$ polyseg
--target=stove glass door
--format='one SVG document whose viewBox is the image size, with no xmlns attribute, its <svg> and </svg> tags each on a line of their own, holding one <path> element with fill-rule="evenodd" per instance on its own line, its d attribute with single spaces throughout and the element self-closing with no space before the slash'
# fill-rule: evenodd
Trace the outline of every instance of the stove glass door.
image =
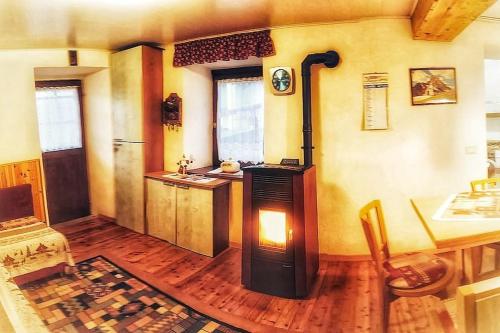
<svg viewBox="0 0 500 333">
<path fill-rule="evenodd" d="M 258 241 L 259 246 L 268 249 L 275 251 L 286 251 L 287 236 L 286 227 L 286 211 L 281 211 L 265 209 L 259 209 L 259 243 Z"/>
</svg>

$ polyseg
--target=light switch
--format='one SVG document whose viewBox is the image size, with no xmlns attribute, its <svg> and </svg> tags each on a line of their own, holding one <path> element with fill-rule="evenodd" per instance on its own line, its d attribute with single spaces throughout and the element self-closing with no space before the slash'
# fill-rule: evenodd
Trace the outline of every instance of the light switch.
<svg viewBox="0 0 500 333">
<path fill-rule="evenodd" d="M 477 154 L 477 146 L 475 145 L 471 145 L 473 146 L 466 146 L 465 149 L 465 153 L 467 154 L 474 155 L 472 154 Z"/>
</svg>

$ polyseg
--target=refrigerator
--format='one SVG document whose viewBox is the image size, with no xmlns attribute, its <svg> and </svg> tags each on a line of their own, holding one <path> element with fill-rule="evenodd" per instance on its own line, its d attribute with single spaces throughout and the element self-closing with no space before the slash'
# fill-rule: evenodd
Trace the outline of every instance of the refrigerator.
<svg viewBox="0 0 500 333">
<path fill-rule="evenodd" d="M 138 46 L 111 54 L 111 68 L 113 131 L 114 170 L 116 217 L 117 224 L 140 233 L 145 233 L 145 222 L 144 173 L 154 171 L 159 171 L 163 169 L 163 127 L 161 123 L 162 82 L 162 50 L 146 46 Z"/>
</svg>

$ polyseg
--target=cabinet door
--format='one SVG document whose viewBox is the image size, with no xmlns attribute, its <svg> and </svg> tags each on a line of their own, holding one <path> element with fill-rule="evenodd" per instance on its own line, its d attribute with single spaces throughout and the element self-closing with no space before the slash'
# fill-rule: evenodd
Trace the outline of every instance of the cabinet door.
<svg viewBox="0 0 500 333">
<path fill-rule="evenodd" d="M 143 119 L 142 115 L 143 101 L 142 55 L 142 46 L 111 54 L 112 105 L 113 119 L 113 139 L 137 142 L 143 142 Z"/>
<path fill-rule="evenodd" d="M 140 233 L 144 233 L 144 181 L 143 148 L 143 144 L 135 143 L 114 143 L 114 161 L 116 203 L 116 216 L 117 224 L 128 228 Z"/>
<path fill-rule="evenodd" d="M 202 189 L 178 185 L 177 190 L 177 245 L 195 252 L 209 256 L 213 256 L 213 194 L 212 190 Z"/>
<path fill-rule="evenodd" d="M 147 195 L 146 214 L 148 233 L 150 235 L 167 241 L 173 244 L 176 244 L 176 189 L 174 184 L 157 180 L 147 179 Z"/>
</svg>

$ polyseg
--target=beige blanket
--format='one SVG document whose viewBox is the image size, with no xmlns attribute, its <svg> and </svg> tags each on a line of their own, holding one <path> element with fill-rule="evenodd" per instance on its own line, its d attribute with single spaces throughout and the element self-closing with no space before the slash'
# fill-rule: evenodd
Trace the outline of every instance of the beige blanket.
<svg viewBox="0 0 500 333">
<path fill-rule="evenodd" d="M 5 322 L 1 325 L 2 329 L 6 329 L 5 333 L 9 332 L 24 333 L 50 333 L 34 309 L 18 287 L 12 280 L 8 271 L 0 264 L 0 305 L 3 309 L 0 312 L 0 320 L 6 321 L 5 314 L 8 318 L 9 323 Z"/>
<path fill-rule="evenodd" d="M 0 232 L 0 262 L 9 272 L 12 277 L 30 273 L 41 269 L 55 266 L 61 263 L 66 263 L 71 266 L 75 265 L 70 250 L 69 245 L 64 235 L 48 227 L 37 229 L 38 225 L 34 225 L 32 231 L 23 230 L 23 232 L 18 234 L 11 234 L 6 237 L 2 237 L 2 232 Z"/>
<path fill-rule="evenodd" d="M 10 324 L 6 326 L 1 326 L 6 332 L 47 333 L 49 332 L 37 313 L 11 278 L 21 275 L 34 272 L 44 268 L 52 267 L 64 262 L 73 267 L 74 263 L 67 240 L 62 234 L 48 227 L 34 217 L 27 217 L 2 223 L 0 230 L 0 307 L 0 320 L 6 321 L 6 315 Z"/>
</svg>

